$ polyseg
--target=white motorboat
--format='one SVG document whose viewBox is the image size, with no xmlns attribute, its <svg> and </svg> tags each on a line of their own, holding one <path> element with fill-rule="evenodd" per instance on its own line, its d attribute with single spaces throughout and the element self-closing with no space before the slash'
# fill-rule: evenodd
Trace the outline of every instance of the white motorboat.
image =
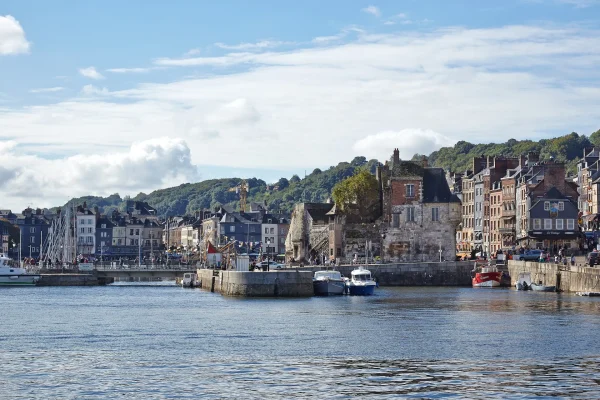
<svg viewBox="0 0 600 400">
<path fill-rule="evenodd" d="M 316 271 L 313 278 L 313 286 L 315 295 L 321 295 L 325 296 L 330 295 L 341 295 L 344 293 L 345 285 L 345 279 L 341 275 L 340 271 L 328 270 L 324 270 L 322 271 Z"/>
<path fill-rule="evenodd" d="M 359 267 L 351 272 L 351 279 L 346 283 L 347 289 L 350 295 L 374 295 L 374 290 L 377 284 L 371 277 L 371 272 L 363 267 Z"/>
<path fill-rule="evenodd" d="M 531 274 L 528 272 L 524 272 L 519 274 L 518 278 L 515 284 L 516 289 L 520 291 L 532 290 L 531 286 L 532 284 L 531 278 Z"/>
<path fill-rule="evenodd" d="M 9 258 L 4 254 L 0 254 L 0 286 L 34 286 L 39 280 L 41 275 L 34 274 L 30 274 L 23 268 L 17 266 L 15 261 Z"/>
<path fill-rule="evenodd" d="M 184 273 L 184 275 L 181 281 L 182 288 L 183 287 L 187 287 L 191 288 L 199 286 L 198 285 L 197 274 L 195 273 Z"/>
</svg>

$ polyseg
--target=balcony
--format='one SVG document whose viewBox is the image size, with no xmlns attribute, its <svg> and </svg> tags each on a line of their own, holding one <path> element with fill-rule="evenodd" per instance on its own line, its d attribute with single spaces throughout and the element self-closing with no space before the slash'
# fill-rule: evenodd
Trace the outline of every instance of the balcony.
<svg viewBox="0 0 600 400">
<path fill-rule="evenodd" d="M 502 234 L 514 234 L 515 232 L 515 228 L 514 226 L 512 227 L 505 227 L 499 228 L 499 232 Z"/>
<path fill-rule="evenodd" d="M 514 210 L 502 210 L 502 215 L 501 213 L 502 218 L 508 218 L 515 217 L 516 215 L 516 210 L 512 209 Z"/>
</svg>

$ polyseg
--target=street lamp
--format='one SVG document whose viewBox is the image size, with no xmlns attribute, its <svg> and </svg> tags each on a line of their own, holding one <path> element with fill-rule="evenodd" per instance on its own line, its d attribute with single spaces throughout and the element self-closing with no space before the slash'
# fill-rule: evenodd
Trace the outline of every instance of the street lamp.
<svg viewBox="0 0 600 400">
<path fill-rule="evenodd" d="M 439 255 L 439 261 L 441 264 L 442 260 L 442 252 L 441 241 L 438 242 L 439 246 L 439 251 L 438 249 Z"/>
</svg>

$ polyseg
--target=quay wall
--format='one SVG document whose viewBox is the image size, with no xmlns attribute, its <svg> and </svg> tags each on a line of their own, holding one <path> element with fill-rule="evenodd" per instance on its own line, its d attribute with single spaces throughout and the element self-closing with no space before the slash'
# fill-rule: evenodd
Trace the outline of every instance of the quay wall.
<svg viewBox="0 0 600 400">
<path fill-rule="evenodd" d="M 95 274 L 81 274 L 69 273 L 67 274 L 41 274 L 40 280 L 38 281 L 37 286 L 92 286 L 105 285 L 111 283 L 115 280 L 112 278 L 99 277 Z"/>
<path fill-rule="evenodd" d="M 306 267 L 291 267 L 263 272 L 217 271 L 210 269 L 198 269 L 197 274 L 201 288 L 229 296 L 268 297 L 278 296 L 285 297 L 296 297 L 309 296 L 313 295 L 312 280 L 315 271 L 322 270 L 323 266 L 308 266 Z M 379 264 L 374 264 L 365 266 L 381 286 L 470 286 L 473 261 L 465 262 L 442 262 Z M 355 265 L 342 265 L 335 268 L 340 271 L 343 276 L 350 277 L 351 271 L 359 267 Z"/>
<path fill-rule="evenodd" d="M 523 272 L 529 272 L 531 275 L 532 282 L 541 282 L 546 285 L 557 286 L 557 288 L 566 292 L 600 292 L 600 268 L 596 267 L 589 267 L 584 265 L 568 266 L 567 267 L 557 264 L 520 261 L 514 261 L 510 260 L 508 264 L 511 281 L 511 286 L 515 284 L 519 274 Z"/>
<path fill-rule="evenodd" d="M 471 272 L 475 263 L 471 261 L 457 262 L 449 261 L 444 262 L 399 263 L 387 264 L 372 264 L 363 266 L 369 270 L 380 286 L 471 286 Z M 343 276 L 350 277 L 352 271 L 359 266 L 353 265 L 343 265 L 335 268 L 340 271 Z M 322 270 L 323 266 L 311 266 L 297 269 L 302 270 L 309 270 L 314 273 L 315 271 Z"/>
<path fill-rule="evenodd" d="M 219 271 L 217 276 L 213 276 L 213 270 L 209 269 L 199 269 L 197 273 L 200 281 L 201 288 L 222 294 L 226 296 L 261 297 L 308 297 L 313 295 L 313 288 L 312 281 L 313 273 L 309 271 L 299 271 L 292 269 L 264 272 Z"/>
</svg>

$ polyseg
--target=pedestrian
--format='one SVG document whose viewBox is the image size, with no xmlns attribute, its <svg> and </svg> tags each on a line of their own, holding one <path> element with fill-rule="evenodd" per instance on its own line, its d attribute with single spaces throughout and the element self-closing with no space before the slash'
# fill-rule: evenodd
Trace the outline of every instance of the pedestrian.
<svg viewBox="0 0 600 400">
<path fill-rule="evenodd" d="M 570 259 L 572 267 L 573 266 L 575 265 L 575 256 L 576 255 L 572 254 Z"/>
</svg>

